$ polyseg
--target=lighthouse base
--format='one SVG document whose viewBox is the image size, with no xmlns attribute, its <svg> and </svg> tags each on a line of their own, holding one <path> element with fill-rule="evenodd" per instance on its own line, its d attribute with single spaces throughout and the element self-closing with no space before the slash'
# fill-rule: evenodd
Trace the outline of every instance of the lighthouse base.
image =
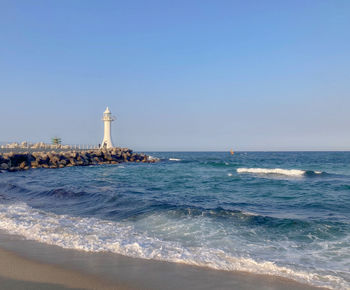
<svg viewBox="0 0 350 290">
<path fill-rule="evenodd" d="M 103 148 L 108 149 L 110 149 L 114 147 L 111 140 L 108 140 L 104 139 L 101 144 L 100 148 L 103 149 Z"/>
</svg>

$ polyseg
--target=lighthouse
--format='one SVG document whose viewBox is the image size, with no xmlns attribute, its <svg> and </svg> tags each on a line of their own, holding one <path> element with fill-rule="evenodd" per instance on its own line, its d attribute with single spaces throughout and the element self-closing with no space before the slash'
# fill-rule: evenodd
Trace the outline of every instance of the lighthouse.
<svg viewBox="0 0 350 290">
<path fill-rule="evenodd" d="M 113 148 L 113 145 L 111 135 L 111 122 L 115 120 L 114 116 L 113 118 L 110 111 L 108 106 L 103 114 L 102 122 L 103 120 L 104 122 L 104 136 L 103 140 L 101 144 L 101 148 Z"/>
</svg>

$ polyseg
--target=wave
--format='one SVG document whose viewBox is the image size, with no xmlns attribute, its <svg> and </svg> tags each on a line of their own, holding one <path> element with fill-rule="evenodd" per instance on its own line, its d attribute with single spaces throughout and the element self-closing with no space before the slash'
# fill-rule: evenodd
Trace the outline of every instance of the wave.
<svg viewBox="0 0 350 290">
<path fill-rule="evenodd" d="M 156 157 L 149 155 L 148 156 L 148 160 L 153 161 L 154 160 L 155 161 L 159 161 L 160 159 Z"/>
<path fill-rule="evenodd" d="M 218 161 L 201 161 L 200 163 L 205 166 L 218 167 L 223 167 L 232 166 L 232 164 L 228 162 L 220 160 L 221 161 L 216 160 Z"/>
<path fill-rule="evenodd" d="M 270 261 L 256 260 L 250 257 L 235 256 L 222 250 L 205 246 L 185 246 L 178 241 L 163 240 L 152 235 L 148 235 L 138 231 L 132 223 L 118 222 L 85 217 L 73 217 L 66 215 L 58 215 L 35 209 L 24 203 L 16 203 L 8 205 L 0 204 L 0 228 L 12 234 L 18 234 L 28 239 L 65 248 L 94 252 L 111 252 L 133 257 L 166 261 L 193 265 L 221 270 L 234 271 L 243 271 L 260 274 L 280 276 L 317 286 L 325 286 L 343 289 L 350 287 L 349 283 L 341 277 L 324 273 L 316 273 L 305 270 L 295 269 L 291 266 L 282 266 Z"/>
<path fill-rule="evenodd" d="M 85 195 L 87 195 L 87 193 L 83 191 L 76 192 L 71 190 L 67 190 L 63 188 L 58 188 L 42 192 L 43 195 L 47 196 L 51 196 L 57 198 L 68 198 L 66 199 L 75 198 L 79 198 Z"/>
<path fill-rule="evenodd" d="M 7 201 L 11 199 L 7 196 L 1 193 L 0 194 L 0 201 Z"/>
<path fill-rule="evenodd" d="M 266 168 L 238 168 L 236 173 L 244 173 L 265 174 L 272 174 L 283 175 L 292 176 L 319 175 L 325 174 L 324 172 L 318 171 L 309 171 L 297 169 L 286 169 L 276 168 L 272 169 Z"/>
<path fill-rule="evenodd" d="M 294 237 L 303 235 L 304 232 L 313 232 L 318 239 L 331 239 L 335 237 L 333 232 L 338 232 L 345 231 L 341 222 L 329 222 L 326 224 L 316 221 L 311 221 L 293 216 L 282 215 L 268 215 L 256 212 L 236 209 L 227 209 L 222 207 L 208 208 L 197 206 L 176 206 L 168 204 L 167 206 L 162 205 L 163 212 L 177 220 L 183 220 L 202 218 L 208 218 L 212 220 L 220 220 L 234 225 L 235 226 L 242 226 L 252 228 L 258 227 L 261 229 L 265 228 L 268 231 L 276 231 L 274 238 L 278 235 L 285 237 L 290 236 Z M 230 206 L 239 207 L 250 205 L 246 203 L 230 203 Z"/>
<path fill-rule="evenodd" d="M 21 186 L 16 185 L 16 184 L 6 182 L 0 183 L 0 189 L 4 192 L 24 193 L 30 192 L 29 191 L 29 190 Z"/>
<path fill-rule="evenodd" d="M 100 199 L 105 197 L 104 195 L 99 192 L 92 192 L 79 190 L 75 190 L 67 188 L 61 187 L 57 187 L 59 188 L 55 188 L 47 190 L 38 189 L 34 190 L 28 190 L 26 191 L 26 195 L 21 195 L 20 198 L 23 199 L 29 198 L 30 199 L 34 197 L 46 198 L 50 198 L 60 200 L 60 199 L 65 200 L 70 200 L 74 201 L 75 200 L 80 201 L 84 199 L 89 200 L 89 198 L 92 202 L 96 202 L 96 199 Z"/>
<path fill-rule="evenodd" d="M 181 159 L 175 158 L 169 158 L 169 161 L 181 161 Z"/>
</svg>

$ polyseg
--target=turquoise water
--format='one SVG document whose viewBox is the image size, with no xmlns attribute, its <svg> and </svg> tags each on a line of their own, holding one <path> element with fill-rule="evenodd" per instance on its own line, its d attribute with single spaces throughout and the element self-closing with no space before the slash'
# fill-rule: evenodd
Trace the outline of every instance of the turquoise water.
<svg viewBox="0 0 350 290">
<path fill-rule="evenodd" d="M 238 270 L 286 277 L 305 283 L 339 289 L 350 289 L 350 152 L 238 152 L 232 156 L 225 152 L 150 153 L 162 160 L 155 164 L 126 164 L 67 168 L 52 170 L 39 169 L 20 172 L 0 174 L 0 229 L 34 240 L 63 247 L 95 252 L 107 251 L 140 258 L 162 260 L 232 271 Z"/>
</svg>

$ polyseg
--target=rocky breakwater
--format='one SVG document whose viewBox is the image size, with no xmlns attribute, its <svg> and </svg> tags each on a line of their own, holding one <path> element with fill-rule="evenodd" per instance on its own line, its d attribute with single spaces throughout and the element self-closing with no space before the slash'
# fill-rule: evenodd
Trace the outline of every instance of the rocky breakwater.
<svg viewBox="0 0 350 290">
<path fill-rule="evenodd" d="M 143 154 L 133 153 L 133 151 L 127 148 L 113 148 L 111 149 L 103 149 L 79 151 L 57 152 L 54 151 L 50 152 L 36 152 L 30 153 L 26 152 L 20 153 L 6 153 L 0 154 L 0 171 L 13 171 L 26 170 L 32 168 L 59 168 L 77 166 L 99 165 L 104 164 L 116 164 L 124 162 L 135 162 L 152 163 L 159 160 Z"/>
</svg>

